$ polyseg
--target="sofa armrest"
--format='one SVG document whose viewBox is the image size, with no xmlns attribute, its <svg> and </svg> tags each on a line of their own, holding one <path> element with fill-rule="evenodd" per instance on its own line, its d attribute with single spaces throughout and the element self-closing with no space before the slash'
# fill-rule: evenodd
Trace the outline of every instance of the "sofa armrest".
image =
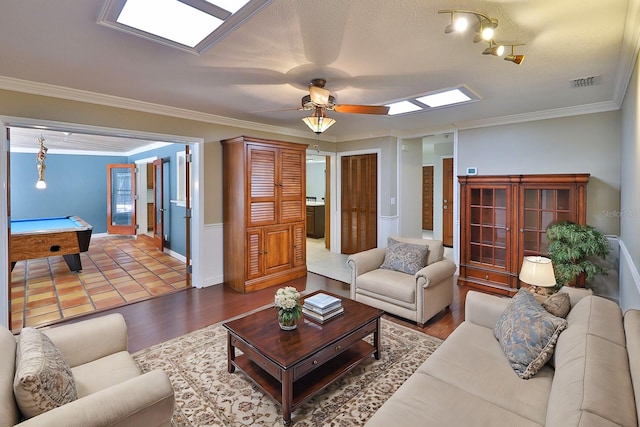
<svg viewBox="0 0 640 427">
<path fill-rule="evenodd" d="M 73 323 L 67 324 L 42 330 L 52 341 L 61 352 L 66 362 L 72 367 L 78 366 L 121 351 L 127 351 L 128 345 L 127 327 L 123 315 L 116 313 Z"/>
<path fill-rule="evenodd" d="M 19 427 L 42 426 L 81 426 L 85 427 L 112 426 L 170 426 L 175 402 L 174 392 L 170 381 L 165 372 L 158 370 L 154 370 L 116 385 L 81 398 L 20 423 Z"/>
<path fill-rule="evenodd" d="M 493 329 L 509 302 L 511 298 L 505 298 L 473 291 L 469 291 L 466 296 L 465 305 L 465 321 L 469 321 L 478 325 Z"/>
<path fill-rule="evenodd" d="M 386 248 L 375 248 L 350 255 L 347 260 L 347 263 L 351 269 L 351 279 L 350 298 L 355 300 L 356 294 L 356 280 L 358 276 L 368 272 L 379 268 L 383 264 L 386 251 Z"/>
<path fill-rule="evenodd" d="M 422 283 L 421 287 L 425 288 L 436 285 L 455 274 L 456 266 L 454 262 L 446 258 L 426 266 L 420 270 L 415 275 L 418 283 Z"/>
</svg>

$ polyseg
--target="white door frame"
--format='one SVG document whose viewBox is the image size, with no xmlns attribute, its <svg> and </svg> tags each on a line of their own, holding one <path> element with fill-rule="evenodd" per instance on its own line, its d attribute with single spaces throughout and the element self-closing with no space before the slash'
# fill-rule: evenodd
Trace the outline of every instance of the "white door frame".
<svg viewBox="0 0 640 427">
<path fill-rule="evenodd" d="M 107 135 L 115 135 L 153 141 L 161 141 L 191 145 L 192 149 L 192 201 L 192 281 L 195 287 L 201 287 L 204 276 L 204 264 L 201 260 L 204 252 L 204 243 L 201 237 L 204 231 L 204 201 L 202 192 L 204 179 L 204 171 L 201 163 L 204 158 L 203 138 L 199 138 L 113 128 L 44 120 L 6 116 L 0 116 L 0 130 L 3 134 L 0 138 L 0 171 L 7 171 L 7 159 L 10 150 L 6 142 L 6 128 L 11 127 L 40 128 L 66 131 L 76 133 Z M 7 217 L 9 179 L 6 172 L 2 172 L 0 178 L 0 231 L 0 264 L 8 267 L 8 231 L 10 218 Z M 7 273 L 0 275 L 0 324 L 10 329 L 9 321 L 9 311 L 10 273 L 7 268 Z"/>
</svg>

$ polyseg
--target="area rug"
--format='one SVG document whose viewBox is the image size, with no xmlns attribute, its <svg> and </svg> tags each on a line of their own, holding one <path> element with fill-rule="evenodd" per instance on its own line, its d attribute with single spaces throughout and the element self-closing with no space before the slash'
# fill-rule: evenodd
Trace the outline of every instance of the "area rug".
<svg viewBox="0 0 640 427">
<path fill-rule="evenodd" d="M 219 323 L 140 351 L 134 354 L 135 359 L 144 372 L 157 368 L 164 370 L 169 376 L 175 391 L 176 402 L 172 426 L 283 426 L 282 413 L 279 405 L 259 389 L 239 370 L 232 374 L 227 373 L 227 333 Z M 359 426 L 364 424 L 373 414 L 424 361 L 441 344 L 441 340 L 384 319 L 381 320 L 382 350 L 380 361 L 372 357 L 364 361 L 341 379 L 331 385 L 323 392 L 296 409 L 292 416 L 293 425 L 298 427 L 319 426 Z"/>
</svg>

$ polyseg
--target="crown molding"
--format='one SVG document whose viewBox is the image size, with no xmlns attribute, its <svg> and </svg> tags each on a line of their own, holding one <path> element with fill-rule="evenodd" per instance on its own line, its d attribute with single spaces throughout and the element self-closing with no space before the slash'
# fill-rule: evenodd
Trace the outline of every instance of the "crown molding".
<svg viewBox="0 0 640 427">
<path fill-rule="evenodd" d="M 620 61 L 616 77 L 616 83 L 614 89 L 614 100 L 621 108 L 635 66 L 638 54 L 640 50 L 640 0 L 629 0 L 620 56 Z"/>
<path fill-rule="evenodd" d="M 8 77 L 0 75 L 0 89 L 27 93 L 35 95 L 46 96 L 63 99 L 137 111 L 214 124 L 238 128 L 245 130 L 253 130 L 310 139 L 309 133 L 304 131 L 242 120 L 163 105 L 76 89 Z M 324 141 L 335 142 L 335 138 L 321 135 L 320 139 Z"/>
</svg>

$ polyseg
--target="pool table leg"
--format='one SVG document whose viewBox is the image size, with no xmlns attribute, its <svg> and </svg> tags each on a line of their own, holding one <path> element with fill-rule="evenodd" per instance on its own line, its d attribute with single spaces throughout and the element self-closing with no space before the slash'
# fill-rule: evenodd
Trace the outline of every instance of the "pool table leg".
<svg viewBox="0 0 640 427">
<path fill-rule="evenodd" d="M 77 272 L 82 270 L 82 266 L 80 257 L 80 253 L 76 254 L 63 255 L 63 257 L 71 271 Z"/>
<path fill-rule="evenodd" d="M 12 272 L 16 264 L 16 261 L 12 261 L 11 264 L 11 270 Z"/>
</svg>

